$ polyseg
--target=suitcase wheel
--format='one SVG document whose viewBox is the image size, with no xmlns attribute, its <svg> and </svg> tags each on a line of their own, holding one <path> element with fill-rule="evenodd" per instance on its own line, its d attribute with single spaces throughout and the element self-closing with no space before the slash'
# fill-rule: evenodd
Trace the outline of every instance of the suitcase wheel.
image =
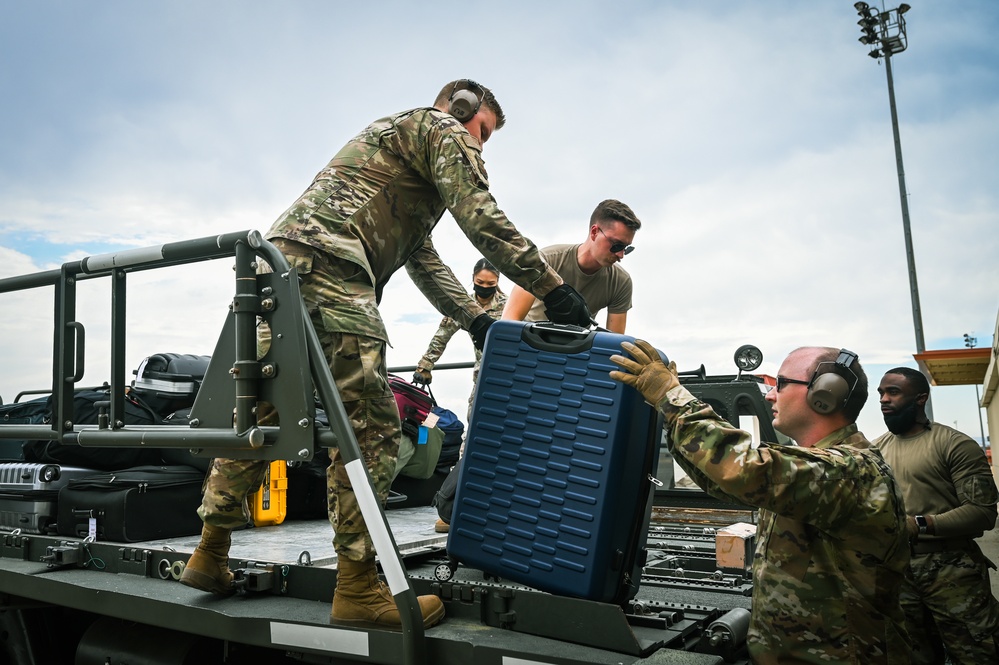
<svg viewBox="0 0 999 665">
<path fill-rule="evenodd" d="M 456 564 L 450 562 L 441 563 L 436 566 L 434 572 L 435 577 L 438 581 L 445 582 L 451 580 L 455 574 Z"/>
</svg>

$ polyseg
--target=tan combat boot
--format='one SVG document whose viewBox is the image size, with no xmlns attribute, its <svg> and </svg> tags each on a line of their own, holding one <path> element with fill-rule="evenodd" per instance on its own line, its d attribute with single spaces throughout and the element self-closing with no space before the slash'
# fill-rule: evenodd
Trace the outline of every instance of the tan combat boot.
<svg viewBox="0 0 999 665">
<path fill-rule="evenodd" d="M 204 524 L 200 543 L 188 561 L 180 578 L 181 583 L 200 590 L 222 595 L 231 595 L 236 590 L 233 586 L 233 575 L 228 566 L 228 556 L 231 540 L 231 530 Z"/>
<path fill-rule="evenodd" d="M 374 560 L 355 562 L 341 557 L 338 562 L 338 577 L 332 605 L 331 623 L 344 625 L 378 627 L 397 630 L 401 629 L 401 619 L 394 599 L 389 589 L 379 578 Z M 444 616 L 444 605 L 437 596 L 427 595 L 417 597 L 425 628 L 429 628 L 439 622 Z"/>
</svg>

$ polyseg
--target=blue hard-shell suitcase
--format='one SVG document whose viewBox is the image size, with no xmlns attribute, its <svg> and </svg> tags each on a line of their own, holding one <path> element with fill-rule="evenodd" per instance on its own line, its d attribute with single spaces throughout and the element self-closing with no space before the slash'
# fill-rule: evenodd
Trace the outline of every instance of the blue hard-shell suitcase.
<svg viewBox="0 0 999 665">
<path fill-rule="evenodd" d="M 639 585 L 652 502 L 652 470 L 658 451 L 662 422 L 656 411 L 634 389 L 611 379 L 607 373 L 616 367 L 608 357 L 622 353 L 620 343 L 633 337 L 557 324 L 498 321 L 488 331 L 447 543 L 450 558 L 493 575 L 553 593 L 618 604 L 634 597 Z"/>
</svg>

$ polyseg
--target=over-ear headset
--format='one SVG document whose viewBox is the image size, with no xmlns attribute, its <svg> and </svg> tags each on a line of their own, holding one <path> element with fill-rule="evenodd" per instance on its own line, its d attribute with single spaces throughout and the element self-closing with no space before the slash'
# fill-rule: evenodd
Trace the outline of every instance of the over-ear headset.
<svg viewBox="0 0 999 665">
<path fill-rule="evenodd" d="M 455 82 L 448 103 L 448 112 L 458 120 L 463 123 L 471 119 L 479 110 L 485 93 L 481 86 L 469 79 L 462 79 Z"/>
<path fill-rule="evenodd" d="M 840 349 L 839 354 L 835 362 L 827 362 L 819 363 L 808 385 L 807 400 L 813 410 L 822 414 L 830 414 L 843 408 L 851 396 L 859 380 L 851 367 L 858 358 L 857 354 L 845 349 Z M 820 374 L 823 365 L 834 365 L 833 369 Z"/>
</svg>

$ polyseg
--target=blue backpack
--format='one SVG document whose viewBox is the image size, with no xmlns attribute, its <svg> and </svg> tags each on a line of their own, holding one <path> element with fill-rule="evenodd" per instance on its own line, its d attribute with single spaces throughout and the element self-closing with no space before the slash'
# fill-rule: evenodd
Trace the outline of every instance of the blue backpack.
<svg viewBox="0 0 999 665">
<path fill-rule="evenodd" d="M 459 457 L 465 426 L 458 418 L 454 412 L 439 406 L 434 406 L 431 411 L 439 417 L 436 426 L 444 432 L 444 438 L 436 470 L 444 473 L 448 472 L 457 461 Z"/>
</svg>

